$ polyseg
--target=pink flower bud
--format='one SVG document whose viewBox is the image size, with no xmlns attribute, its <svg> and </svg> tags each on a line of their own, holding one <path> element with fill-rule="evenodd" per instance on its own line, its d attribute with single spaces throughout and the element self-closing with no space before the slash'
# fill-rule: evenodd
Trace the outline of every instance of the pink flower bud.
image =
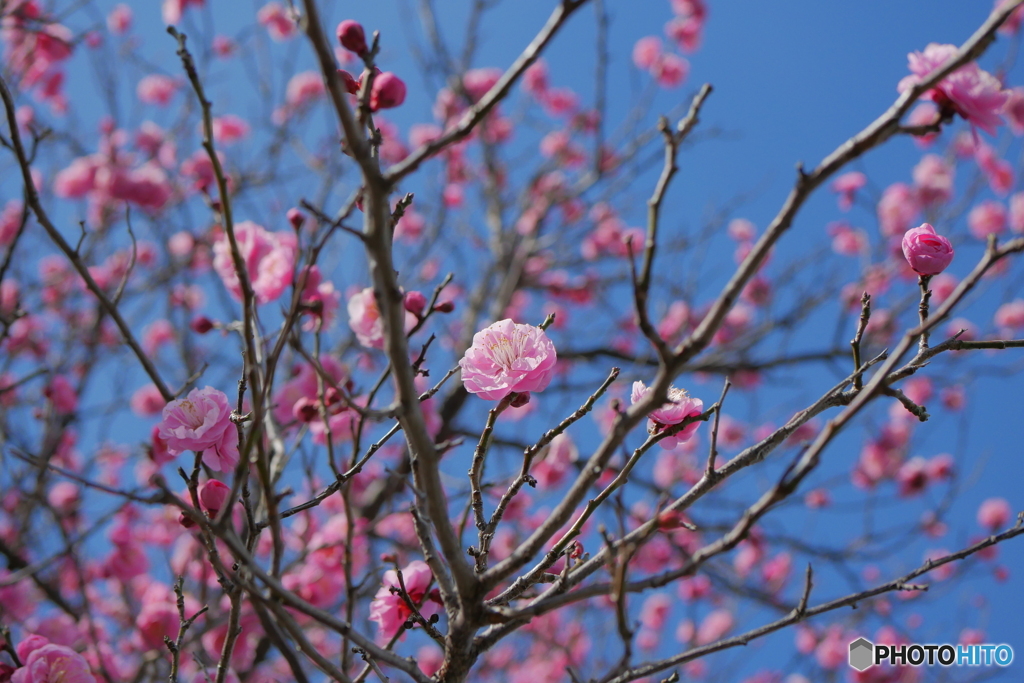
<svg viewBox="0 0 1024 683">
<path fill-rule="evenodd" d="M 302 397 L 294 404 L 292 414 L 299 422 L 306 423 L 311 422 L 319 417 L 319 408 L 315 399 L 308 397 Z"/>
<path fill-rule="evenodd" d="M 903 252 L 912 269 L 920 275 L 934 275 L 942 272 L 949 265 L 953 258 L 954 250 L 948 239 L 936 233 L 933 227 L 927 222 L 918 227 L 908 230 L 903 237 L 902 246 Z"/>
<path fill-rule="evenodd" d="M 215 517 L 226 504 L 231 493 L 230 487 L 218 480 L 212 479 L 204 484 L 200 490 L 198 495 L 201 504 L 212 517 Z"/>
<path fill-rule="evenodd" d="M 372 111 L 400 106 L 404 102 L 406 95 L 406 84 L 392 72 L 383 72 L 374 79 L 370 100 L 370 106 Z"/>
<path fill-rule="evenodd" d="M 287 219 L 294 229 L 297 231 L 301 228 L 306 218 L 305 214 L 298 209 L 293 207 L 294 208 L 289 209 L 286 215 Z"/>
<path fill-rule="evenodd" d="M 214 324 L 210 319 L 205 316 L 197 316 L 191 321 L 190 326 L 192 330 L 199 334 L 206 334 L 214 328 Z"/>
<path fill-rule="evenodd" d="M 449 301 L 445 301 L 447 302 L 442 302 L 436 305 L 433 310 L 440 313 L 450 313 L 454 311 L 455 307 L 454 303 Z"/>
<path fill-rule="evenodd" d="M 420 291 L 411 291 L 406 294 L 404 300 L 404 306 L 406 310 L 414 314 L 418 318 L 422 317 L 423 312 L 426 305 L 426 298 Z"/>
<path fill-rule="evenodd" d="M 358 55 L 363 56 L 367 51 L 367 46 L 363 27 L 356 21 L 350 19 L 341 22 L 337 28 L 337 36 L 340 43 L 344 48 Z"/>
<path fill-rule="evenodd" d="M 358 94 L 360 87 L 360 81 L 355 78 L 352 74 L 347 71 L 342 69 L 338 69 L 338 74 L 342 79 L 347 92 L 354 95 Z"/>
</svg>

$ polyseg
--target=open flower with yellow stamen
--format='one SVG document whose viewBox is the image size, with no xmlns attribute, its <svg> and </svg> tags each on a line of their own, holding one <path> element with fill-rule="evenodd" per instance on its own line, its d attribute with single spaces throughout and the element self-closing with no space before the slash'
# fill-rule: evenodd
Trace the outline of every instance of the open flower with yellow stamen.
<svg viewBox="0 0 1024 683">
<path fill-rule="evenodd" d="M 239 458 L 237 429 L 231 419 L 231 409 L 226 394 L 211 387 L 192 389 L 186 398 L 172 401 L 164 407 L 161 421 L 157 427 L 159 436 L 167 445 L 169 454 L 176 455 L 189 450 L 197 452 L 202 451 L 205 464 L 215 471 L 228 471 L 234 468 Z"/>
<path fill-rule="evenodd" d="M 682 422 L 688 417 L 701 415 L 703 408 L 703 402 L 699 399 L 690 397 L 685 390 L 672 387 L 668 390 L 668 402 L 649 413 L 648 432 L 652 435 L 656 435 Z M 697 429 L 700 423 L 696 421 L 689 424 L 675 434 L 666 437 L 658 443 L 665 449 L 670 449 L 689 440 Z M 632 388 L 631 403 L 636 404 L 645 397 L 650 390 L 642 381 L 635 381 Z"/>
<path fill-rule="evenodd" d="M 509 318 L 491 325 L 475 334 L 472 345 L 460 362 L 463 382 L 467 391 L 478 395 L 487 400 L 499 401 L 512 393 L 524 394 L 545 389 L 553 376 L 556 359 L 556 352 L 553 344 L 542 328 L 524 324 L 516 324 Z"/>
</svg>

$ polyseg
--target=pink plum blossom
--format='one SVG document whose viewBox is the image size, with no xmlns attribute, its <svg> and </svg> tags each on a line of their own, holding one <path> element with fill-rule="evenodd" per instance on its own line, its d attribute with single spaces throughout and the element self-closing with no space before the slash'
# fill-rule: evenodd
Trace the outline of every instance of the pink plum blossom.
<svg viewBox="0 0 1024 683">
<path fill-rule="evenodd" d="M 648 36 L 638 40 L 634 46 L 632 55 L 634 64 L 641 69 L 648 70 L 652 68 L 662 54 L 662 42 L 657 36 Z"/>
<path fill-rule="evenodd" d="M 929 223 L 925 223 L 920 226 L 907 231 L 904 236 L 902 242 L 903 254 L 913 270 L 920 275 L 935 275 L 942 272 L 952 261 L 954 254 L 953 248 L 948 239 L 936 233 L 933 227 Z"/>
<path fill-rule="evenodd" d="M 686 79 L 689 73 L 689 63 L 686 59 L 670 53 L 666 53 L 659 57 L 652 68 L 651 73 L 662 87 L 669 88 L 675 88 L 682 84 Z"/>
<path fill-rule="evenodd" d="M 231 420 L 232 411 L 225 393 L 208 386 L 202 389 L 192 389 L 186 398 L 172 401 L 164 407 L 162 420 L 159 425 L 159 437 L 166 442 L 168 452 L 174 456 L 186 451 L 203 452 L 203 460 L 211 469 L 222 472 L 231 470 L 238 463 L 238 434 L 235 425 Z"/>
<path fill-rule="evenodd" d="M 649 595 L 643 602 L 640 615 L 640 619 L 643 626 L 654 631 L 661 630 L 665 625 L 668 616 L 671 611 L 673 600 L 667 593 L 660 592 Z"/>
<path fill-rule="evenodd" d="M 732 614 L 726 609 L 718 609 L 708 614 L 703 620 L 697 630 L 696 637 L 696 641 L 698 645 L 706 645 L 719 640 L 725 636 L 732 628 L 734 624 L 734 619 Z"/>
<path fill-rule="evenodd" d="M 228 115 L 216 117 L 212 120 L 212 128 L 215 141 L 227 145 L 249 136 L 250 128 L 247 122 L 243 119 L 235 115 Z"/>
<path fill-rule="evenodd" d="M 913 176 L 919 199 L 924 206 L 929 206 L 946 203 L 953 197 L 954 167 L 948 163 L 940 156 L 933 154 L 926 154 L 915 167 L 913 171 Z"/>
<path fill-rule="evenodd" d="M 156 355 L 162 347 L 176 340 L 175 328 L 169 320 L 162 318 L 150 324 L 144 331 L 142 342 L 143 350 L 150 356 Z"/>
<path fill-rule="evenodd" d="M 133 14 L 131 8 L 127 5 L 122 3 L 113 8 L 107 17 L 107 25 L 110 32 L 116 35 L 120 35 L 126 33 L 130 28 L 132 22 Z"/>
<path fill-rule="evenodd" d="M 1024 135 L 1024 87 L 1017 87 L 1008 91 L 1008 98 L 1006 103 L 1003 108 L 1003 115 L 1014 135 L 1019 136 Z"/>
<path fill-rule="evenodd" d="M 201 8 L 204 4 L 206 0 L 163 0 L 162 9 L 162 17 L 165 24 L 174 25 L 181 21 L 184 12 L 190 4 Z"/>
<path fill-rule="evenodd" d="M 152 74 L 140 79 L 136 91 L 138 97 L 143 103 L 161 106 L 166 106 L 179 88 L 179 82 L 174 78 L 159 74 Z"/>
<path fill-rule="evenodd" d="M 1009 206 L 1008 222 L 1011 230 L 1016 233 L 1024 233 L 1024 192 L 1017 192 L 1010 197 Z"/>
<path fill-rule="evenodd" d="M 329 281 L 324 281 L 318 266 L 314 265 L 304 269 L 305 285 L 301 293 L 300 302 L 307 309 L 306 314 L 310 318 L 303 324 L 303 329 L 310 330 L 316 329 L 317 325 L 325 329 L 333 323 L 340 300 L 341 293 L 335 290 L 334 284 Z M 303 275 L 299 276 L 298 282 L 303 282 Z"/>
<path fill-rule="evenodd" d="M 998 79 L 972 62 L 954 71 L 924 95 L 940 107 L 958 114 L 972 124 L 992 134 L 1002 122 L 999 115 L 1009 96 Z M 950 60 L 957 52 L 956 45 L 931 43 L 922 51 L 908 54 L 908 64 L 912 74 L 901 80 L 898 86 L 898 91 L 903 92 L 918 84 Z"/>
<path fill-rule="evenodd" d="M 226 36 L 218 35 L 213 37 L 212 46 L 213 50 L 216 55 L 221 58 L 227 58 L 234 54 L 237 48 L 237 45 L 234 40 Z"/>
<path fill-rule="evenodd" d="M 350 296 L 347 307 L 350 327 L 355 333 L 360 344 L 369 348 L 384 349 L 384 329 L 380 311 L 372 288 L 366 288 Z"/>
<path fill-rule="evenodd" d="M 570 471 L 573 463 L 578 457 L 578 450 L 570 437 L 563 433 L 554 437 L 546 454 L 543 459 L 535 463 L 531 470 L 531 474 L 535 477 L 540 487 L 547 488 L 558 486 Z"/>
<path fill-rule="evenodd" d="M 499 68 L 478 68 L 467 71 L 463 78 L 463 86 L 470 100 L 474 103 L 478 101 L 497 84 L 503 74 Z"/>
<path fill-rule="evenodd" d="M 553 378 L 556 360 L 556 353 L 554 345 L 542 329 L 531 325 L 514 323 L 510 318 L 492 324 L 474 335 L 473 342 L 459 363 L 462 370 L 462 380 L 467 391 L 478 395 L 485 400 L 498 401 L 513 393 L 525 393 L 543 391 Z"/>
<path fill-rule="evenodd" d="M 573 113 L 577 110 L 579 105 L 577 95 L 571 90 L 567 88 L 550 88 L 545 92 L 542 100 L 542 104 L 545 110 L 549 115 L 557 117 L 567 116 Z"/>
<path fill-rule="evenodd" d="M 417 560 L 407 565 L 402 571 L 402 582 L 400 583 L 395 569 L 385 572 L 382 586 L 377 592 L 370 606 L 370 620 L 377 622 L 380 633 L 389 637 L 395 634 L 412 614 L 410 609 L 398 591 L 403 583 L 410 600 L 418 606 L 420 613 L 426 617 L 438 613 L 438 605 L 433 596 L 428 593 L 434 576 L 425 562 Z"/>
<path fill-rule="evenodd" d="M 997 310 L 994 319 L 997 326 L 1003 329 L 1018 330 L 1024 327 L 1024 299 L 1017 299 L 1000 306 Z"/>
<path fill-rule="evenodd" d="M 708 12 L 704 0 L 672 0 L 672 7 L 676 17 L 666 25 L 666 33 L 679 44 L 682 49 L 688 52 L 696 51 L 700 46 L 703 28 L 707 20 Z"/>
<path fill-rule="evenodd" d="M 67 109 L 67 101 L 62 89 L 65 76 L 61 69 L 62 63 L 71 56 L 74 44 L 74 36 L 70 29 L 47 18 L 35 1 L 22 1 L 6 4 L 2 26 L 2 38 L 5 43 L 5 67 L 20 79 L 22 85 L 28 88 L 35 87 L 40 99 L 49 103 L 54 113 L 63 114 Z"/>
<path fill-rule="evenodd" d="M 935 124 L 939 121 L 939 114 L 938 109 L 934 103 L 926 101 L 924 102 L 919 102 L 907 117 L 907 126 L 931 126 Z M 914 137 L 914 141 L 917 146 L 923 148 L 928 148 L 938 136 L 938 132 L 930 132 L 923 135 L 918 135 Z"/>
<path fill-rule="evenodd" d="M 75 390 L 69 379 L 64 375 L 55 375 L 44 391 L 44 395 L 50 400 L 56 412 L 60 414 L 73 414 L 77 408 L 78 402 L 78 398 Z"/>
<path fill-rule="evenodd" d="M 902 464 L 896 474 L 896 479 L 898 484 L 900 496 L 907 497 L 923 492 L 929 482 L 927 467 L 927 461 L 922 457 L 916 456 Z"/>
<path fill-rule="evenodd" d="M 994 200 L 985 200 L 973 208 L 969 213 L 967 218 L 969 230 L 974 237 L 980 240 L 985 240 L 988 236 L 1001 234 L 1005 230 L 1007 223 L 1007 211 L 1003 204 Z"/>
<path fill-rule="evenodd" d="M 846 256 L 858 256 L 866 252 L 869 246 L 867 236 L 863 230 L 855 228 L 844 222 L 834 222 L 827 227 L 827 232 L 832 238 L 832 248 L 835 253 Z"/>
<path fill-rule="evenodd" d="M 177 637 L 180 620 L 175 604 L 165 601 L 143 602 L 135 623 L 141 640 L 145 648 L 151 651 L 157 651 L 165 649 L 164 637 L 169 637 L 173 642 Z"/>
<path fill-rule="evenodd" d="M 250 284 L 257 302 L 263 304 L 276 300 L 292 282 L 292 272 L 297 246 L 296 235 L 291 231 L 269 232 L 261 226 L 248 220 L 234 224 L 234 231 L 239 251 L 246 268 Z M 213 267 L 235 299 L 242 300 L 242 289 L 235 266 L 227 233 L 223 234 L 213 245 L 214 256 Z"/>
<path fill-rule="evenodd" d="M 324 96 L 326 89 L 321 75 L 314 71 L 305 71 L 294 75 L 289 81 L 286 87 L 285 102 L 284 106 L 274 112 L 273 121 L 280 125 L 295 114 L 302 111 Z"/>
<path fill-rule="evenodd" d="M 727 232 L 730 238 L 739 242 L 746 242 L 753 241 L 757 234 L 757 227 L 750 221 L 743 218 L 731 219 L 727 227 Z"/>
<path fill-rule="evenodd" d="M 828 670 L 834 670 L 846 664 L 850 639 L 844 633 L 841 627 L 833 626 L 828 629 L 825 636 L 819 643 L 815 651 L 815 657 L 819 665 Z"/>
<path fill-rule="evenodd" d="M 1013 11 L 1007 19 L 997 31 L 1004 35 L 1012 35 L 1020 30 L 1021 25 L 1024 20 L 1024 7 L 1020 7 Z M 1011 0 L 996 0 L 994 9 L 1000 9 L 1013 1 Z"/>
<path fill-rule="evenodd" d="M 831 190 L 838 194 L 838 203 L 840 210 L 847 211 L 852 207 L 856 192 L 866 185 L 867 179 L 865 175 L 858 171 L 852 171 L 839 176 L 835 179 L 831 185 Z"/>
<path fill-rule="evenodd" d="M 11 244 L 21 227 L 21 219 L 23 211 L 23 203 L 19 200 L 9 200 L 4 206 L 3 210 L 0 214 L 0 246 L 7 246 Z"/>
<path fill-rule="evenodd" d="M 831 495 L 827 489 L 813 489 L 806 494 L 804 498 L 804 502 L 807 507 L 811 509 L 818 509 L 828 507 L 831 503 Z"/>
<path fill-rule="evenodd" d="M 916 192 L 910 187 L 902 183 L 895 183 L 885 189 L 877 207 L 877 212 L 882 236 L 891 237 L 904 233 L 921 210 Z"/>
<path fill-rule="evenodd" d="M 673 425 L 677 425 L 687 418 L 700 415 L 703 410 L 703 402 L 699 399 L 691 398 L 685 390 L 671 387 L 668 392 L 668 402 L 650 413 L 648 423 L 648 434 L 655 435 L 661 433 Z M 659 442 L 662 448 L 671 449 L 689 440 L 697 430 L 700 422 L 694 421 L 673 435 L 666 437 Z M 635 404 L 642 400 L 650 390 L 645 385 L 642 381 L 636 380 L 633 385 L 631 395 L 631 403 Z"/>
<path fill-rule="evenodd" d="M 665 24 L 665 33 L 671 39 L 683 50 L 688 53 L 692 53 L 699 48 L 701 37 L 702 23 L 691 18 L 676 17 Z"/>
<path fill-rule="evenodd" d="M 161 414 L 165 403 L 162 395 L 157 387 L 153 384 L 147 384 L 136 391 L 132 396 L 130 400 L 130 407 L 135 414 L 143 417 L 147 417 Z"/>
<path fill-rule="evenodd" d="M 319 388 L 317 371 L 311 366 L 305 363 L 296 369 L 291 379 L 279 385 L 274 397 L 273 416 L 279 423 L 286 424 L 292 421 L 294 414 L 300 410 L 300 403 L 317 405 L 319 398 Z M 324 354 L 319 358 L 321 366 L 331 380 L 340 387 L 346 387 L 349 381 L 348 369 L 332 356 Z"/>
<path fill-rule="evenodd" d="M 23 666 L 15 670 L 10 679 L 11 683 L 95 683 L 96 679 L 92 674 L 88 663 L 83 656 L 66 646 L 49 643 L 44 638 L 36 637 L 45 644 L 31 648 L 23 648 L 24 640 L 19 646 L 18 650 Z"/>
<path fill-rule="evenodd" d="M 974 146 L 974 155 L 975 159 L 987 178 L 990 186 L 995 193 L 1004 196 L 1013 188 L 1015 177 L 1013 167 L 1008 160 L 1000 158 L 995 149 L 979 139 Z"/>
<path fill-rule="evenodd" d="M 535 97 L 541 97 L 548 90 L 548 71 L 546 63 L 543 59 L 539 59 L 529 66 L 523 74 L 522 81 L 524 90 Z"/>
<path fill-rule="evenodd" d="M 979 525 L 991 531 L 997 530 L 1005 526 L 1009 521 L 1012 515 L 1012 510 L 1008 501 L 1003 498 L 989 498 L 982 502 L 977 513 L 977 520 Z"/>
<path fill-rule="evenodd" d="M 272 1 L 263 6 L 257 13 L 257 21 L 267 28 L 268 33 L 273 40 L 280 42 L 291 38 L 298 33 L 297 26 L 287 11 L 280 3 Z"/>
</svg>

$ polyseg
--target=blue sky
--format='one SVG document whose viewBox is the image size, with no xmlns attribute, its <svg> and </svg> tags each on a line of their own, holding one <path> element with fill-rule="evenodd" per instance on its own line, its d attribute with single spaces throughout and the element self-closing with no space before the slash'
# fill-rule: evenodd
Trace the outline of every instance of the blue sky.
<svg viewBox="0 0 1024 683">
<path fill-rule="evenodd" d="M 730 216 L 748 218 L 762 230 L 776 213 L 792 183 L 798 160 L 810 167 L 884 111 L 896 97 L 896 84 L 907 73 L 906 54 L 931 42 L 962 43 L 987 16 L 989 2 L 881 0 L 846 3 L 803 1 L 768 3 L 731 1 L 712 2 L 702 50 L 690 56 L 691 74 L 684 87 L 656 95 L 649 120 L 686 102 L 699 84 L 708 81 L 715 89 L 702 114 L 702 131 L 717 131 L 680 155 L 680 170 L 666 204 L 666 236 L 696 230 L 717 208 L 743 197 Z M 978 531 L 973 517 L 980 501 L 1000 495 L 1022 510 L 1024 384 L 1004 370 L 1022 368 L 1021 352 L 1010 350 L 978 360 L 981 376 L 972 387 L 967 412 L 959 417 L 934 408 L 932 421 L 916 430 L 911 454 L 930 456 L 947 451 L 956 457 L 964 488 L 950 510 L 950 535 L 940 541 L 918 541 L 919 549 L 881 566 L 883 578 L 914 566 L 925 549 L 938 545 L 955 550 Z M 961 625 L 985 629 L 991 642 L 1009 642 L 1024 656 L 1024 615 L 1018 610 L 1024 541 L 1003 546 L 999 563 L 1010 567 L 1011 581 L 997 585 L 984 566 L 949 593 L 914 606 L 904 605 L 893 621 L 902 626 L 914 611 L 924 616 L 923 634 L 933 642 L 955 639 Z M 388 117 L 405 130 L 411 123 L 431 121 L 432 95 L 426 95 L 406 42 L 416 21 L 413 0 L 372 2 L 325 2 L 324 13 L 328 27 L 347 17 L 383 32 L 382 66 L 406 77 L 411 89 L 406 105 Z M 671 12 L 665 0 L 604 1 L 610 16 L 609 129 L 624 118 L 648 79 L 631 68 L 632 43 L 642 36 L 660 33 Z M 541 26 L 552 6 L 551 0 L 505 0 L 482 23 L 479 55 L 473 66 L 506 66 Z M 586 7 L 568 24 L 545 55 L 554 85 L 574 87 L 586 102 L 593 96 L 595 23 L 592 10 Z M 860 207 L 841 215 L 830 192 L 820 191 L 811 199 L 777 249 L 774 266 L 803 258 L 828 244 L 824 226 L 845 217 L 878 239 L 873 212 Z M 729 412 L 752 423 L 785 420 L 785 413 L 835 381 L 837 369 L 818 367 L 778 376 L 777 397 L 739 396 Z M 848 506 L 862 505 L 863 495 L 844 482 L 863 440 L 885 417 L 878 409 L 855 422 L 849 436 L 835 442 L 810 486 L 834 485 L 836 500 Z M 239 70 L 214 64 L 207 73 L 215 109 L 258 119 L 271 109 Z M 910 171 L 922 153 L 909 138 L 902 138 L 854 163 L 879 191 L 894 181 L 910 182 Z M 238 24 L 239 7 L 253 15 L 262 3 L 210 1 L 211 9 L 192 14 L 185 26 L 195 44 L 219 32 L 243 38 L 260 30 L 251 19 Z M 135 3 L 136 33 L 144 42 L 143 54 L 165 73 L 179 73 L 172 40 L 164 34 L 155 2 Z M 779 528 L 822 541 L 851 535 L 860 521 L 856 516 L 826 513 L 811 519 L 798 507 L 777 514 Z M 1021 269 L 1016 265 L 1011 276 L 985 285 L 983 300 L 973 303 L 968 316 L 987 330 L 997 304 L 1020 295 Z M 84 79 L 67 84 L 75 115 L 91 131 L 106 108 L 94 85 Z M 709 253 L 701 301 L 710 300 L 721 283 L 721 270 L 731 264 L 732 242 L 718 234 Z M 459 48 L 468 3 L 436 0 L 444 35 Z M 274 46 L 264 39 L 273 64 L 313 68 L 307 46 L 300 40 Z M 837 314 L 831 310 L 801 328 L 799 344 L 812 347 L 835 336 Z M 642 224 L 642 204 L 656 176 L 641 175 L 622 203 L 629 224 Z M 741 673 L 794 664 L 754 644 L 745 651 Z M 879 519 L 915 520 L 924 506 L 920 500 L 880 504 Z M 153 114 L 135 104 L 131 90 L 119 92 L 119 120 L 130 126 Z M 662 258 L 657 265 L 660 278 L 687 278 L 697 263 Z M 982 251 L 967 241 L 950 271 L 963 276 Z M 767 479 L 752 475 L 726 494 L 732 498 L 762 490 Z M 981 62 L 992 70 L 1007 53 L 1009 41 L 1003 37 Z M 280 215 L 294 197 L 260 198 L 263 212 Z M 991 143 L 1015 160 L 1020 146 L 1005 132 Z M 150 69 L 146 64 L 116 64 L 130 84 Z M 832 258 L 833 275 L 850 279 L 856 276 L 856 264 Z M 964 367 L 938 360 L 932 369 L 941 377 L 965 375 Z M 717 379 L 693 389 L 710 405 L 721 390 Z M 316 113 L 310 135 L 323 137 L 331 119 L 328 112 Z M 963 237 L 967 228 L 961 219 L 939 229 Z M 275 107 L 281 100 L 285 80 L 274 70 Z M 841 587 L 823 580 L 819 597 L 831 597 Z M 1012 68 L 1008 84 L 1024 83 L 1024 69 Z M 791 631 L 764 641 L 791 645 Z M 839 339 L 848 339 L 853 325 L 850 315 Z M 765 612 L 743 612 L 754 626 Z M 957 187 L 968 185 L 968 167 L 964 165 Z M 359 280 L 358 274 L 341 282 L 341 289 Z M 197 212 L 181 219 L 202 224 Z M 533 144 L 528 132 L 515 144 Z M 772 410 L 779 395 L 786 410 Z M 244 160 L 246 149 L 232 150 Z M 583 434 L 581 446 L 594 441 Z"/>
</svg>

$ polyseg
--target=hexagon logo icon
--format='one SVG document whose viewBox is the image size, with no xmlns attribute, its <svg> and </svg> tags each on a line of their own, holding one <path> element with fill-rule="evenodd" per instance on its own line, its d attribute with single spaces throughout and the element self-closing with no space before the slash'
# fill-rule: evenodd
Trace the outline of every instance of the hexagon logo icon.
<svg viewBox="0 0 1024 683">
<path fill-rule="evenodd" d="M 849 647 L 849 665 L 858 671 L 862 672 L 873 665 L 873 644 L 865 638 L 861 637 L 851 643 Z"/>
</svg>

